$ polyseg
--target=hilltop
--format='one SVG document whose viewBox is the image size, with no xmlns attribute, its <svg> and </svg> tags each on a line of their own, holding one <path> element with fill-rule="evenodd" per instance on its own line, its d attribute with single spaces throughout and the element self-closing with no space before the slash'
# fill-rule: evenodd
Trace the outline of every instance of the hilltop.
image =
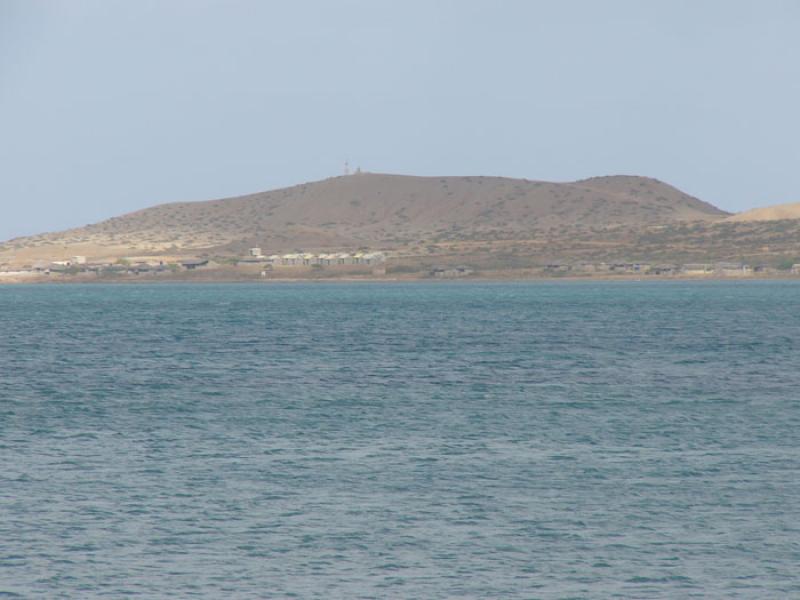
<svg viewBox="0 0 800 600">
<path fill-rule="evenodd" d="M 729 214 L 656 179 L 632 176 L 605 176 L 564 183 L 482 176 L 423 177 L 367 173 L 333 178 L 276 190 L 218 200 L 164 204 L 75 229 L 16 239 L 0 247 L 0 257 L 13 255 L 17 261 L 61 258 L 77 254 L 103 257 L 238 253 L 253 245 L 272 253 L 298 249 L 401 248 L 444 241 L 530 239 L 578 230 L 593 232 L 670 225 L 689 222 L 712 223 L 724 219 Z"/>
</svg>

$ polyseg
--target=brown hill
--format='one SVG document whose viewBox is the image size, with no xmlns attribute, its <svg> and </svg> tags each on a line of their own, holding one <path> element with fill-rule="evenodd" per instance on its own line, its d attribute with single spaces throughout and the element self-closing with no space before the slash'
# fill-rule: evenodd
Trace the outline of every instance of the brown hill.
<svg viewBox="0 0 800 600">
<path fill-rule="evenodd" d="M 362 174 L 328 179 L 278 190 L 213 201 L 174 203 L 157 206 L 77 229 L 19 239 L 5 245 L 19 251 L 38 247 L 42 252 L 21 252 L 30 256 L 49 254 L 121 255 L 195 252 L 200 251 L 240 251 L 248 246 L 259 246 L 269 253 L 294 249 L 348 248 L 358 246 L 397 247 L 443 237 L 467 239 L 499 239 L 575 227 L 588 228 L 641 227 L 691 221 L 718 221 L 728 214 L 655 179 L 629 176 L 598 177 L 569 183 L 555 183 L 496 177 L 420 177 L 379 174 Z"/>
<path fill-rule="evenodd" d="M 737 222 L 772 221 L 790 219 L 800 219 L 800 203 L 790 203 L 754 209 L 739 213 L 727 218 L 726 221 Z"/>
</svg>

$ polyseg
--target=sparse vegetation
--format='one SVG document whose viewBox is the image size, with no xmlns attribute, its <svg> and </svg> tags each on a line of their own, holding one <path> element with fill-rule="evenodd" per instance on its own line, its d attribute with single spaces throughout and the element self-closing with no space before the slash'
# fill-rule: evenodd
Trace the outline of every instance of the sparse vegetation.
<svg viewBox="0 0 800 600">
<path fill-rule="evenodd" d="M 622 259 L 629 255 L 666 262 L 673 260 L 701 261 L 740 257 L 790 268 L 789 258 L 800 254 L 800 220 L 746 222 L 724 221 L 722 212 L 667 185 L 650 179 L 623 177 L 593 178 L 569 185 L 498 178 L 401 178 L 366 174 L 358 178 L 315 183 L 273 192 L 217 201 L 163 205 L 68 232 L 23 238 L 0 247 L 0 259 L 7 261 L 16 253 L 29 262 L 34 257 L 89 253 L 77 247 L 98 248 L 97 255 L 130 256 L 161 254 L 165 262 L 200 252 L 215 257 L 217 263 L 228 266 L 252 244 L 278 253 L 298 248 L 387 247 L 396 252 L 415 256 L 418 265 L 422 256 L 430 256 L 430 262 L 456 260 L 498 268 L 528 268 L 536 261 L 562 260 L 591 261 Z"/>
</svg>

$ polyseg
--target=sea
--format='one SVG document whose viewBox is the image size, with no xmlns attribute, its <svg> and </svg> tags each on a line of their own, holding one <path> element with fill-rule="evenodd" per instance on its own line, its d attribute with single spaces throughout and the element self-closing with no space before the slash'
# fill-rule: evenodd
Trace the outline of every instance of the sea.
<svg viewBox="0 0 800 600">
<path fill-rule="evenodd" d="M 44 285 L 0 287 L 0 598 L 420 598 L 577 599 L 800 598 L 800 282 L 623 282 L 489 282 Z"/>
</svg>

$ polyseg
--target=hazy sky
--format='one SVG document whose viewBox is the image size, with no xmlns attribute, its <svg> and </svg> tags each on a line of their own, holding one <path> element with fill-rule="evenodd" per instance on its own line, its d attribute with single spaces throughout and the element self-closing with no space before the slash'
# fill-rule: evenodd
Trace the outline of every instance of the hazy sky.
<svg viewBox="0 0 800 600">
<path fill-rule="evenodd" d="M 500 175 L 559 181 L 616 173 L 651 175 L 729 210 L 800 200 L 800 1 L 482 0 L 81 1 L 0 0 L 0 239 L 84 224 L 161 202 L 215 198 L 269 189 L 340 174 L 345 159 L 370 171 L 430 175 Z"/>
</svg>

